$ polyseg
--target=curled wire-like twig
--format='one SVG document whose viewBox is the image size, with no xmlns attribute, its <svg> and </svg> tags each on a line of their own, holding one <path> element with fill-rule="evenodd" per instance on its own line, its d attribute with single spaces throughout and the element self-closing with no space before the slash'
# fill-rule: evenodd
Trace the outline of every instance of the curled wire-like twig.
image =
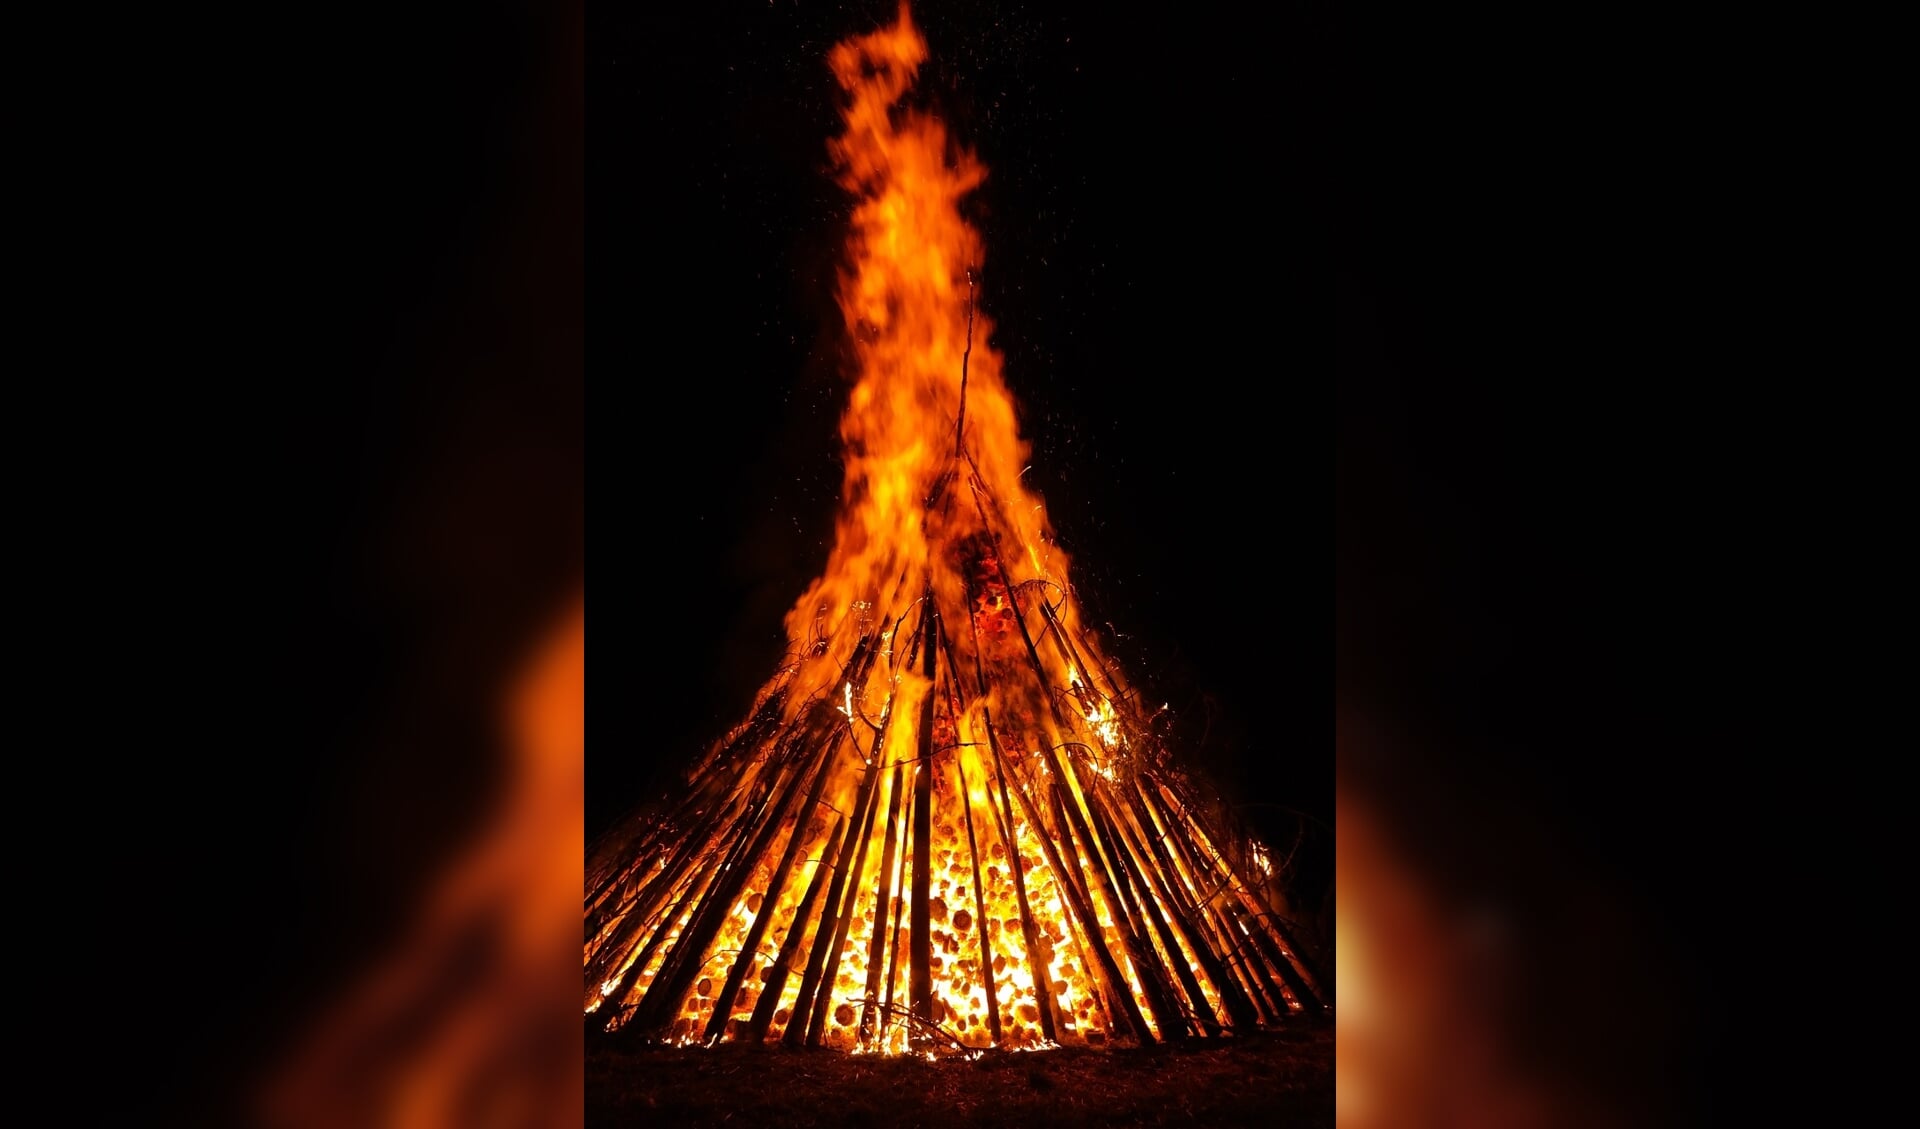
<svg viewBox="0 0 1920 1129">
<path fill-rule="evenodd" d="M 1045 577 L 1036 577 L 1017 583 L 1014 587 L 1015 592 L 1030 589 L 1039 589 L 1042 602 L 1049 613 L 1058 613 L 1065 604 L 1069 595 L 1066 589 L 1057 583 Z M 1052 596 L 1047 590 L 1052 589 Z"/>
<path fill-rule="evenodd" d="M 913 1015 L 910 1009 L 868 998 L 858 999 L 842 999 L 843 1003 L 867 1007 L 878 1013 L 887 1027 L 897 1024 L 908 1031 L 910 1040 L 915 1033 L 939 1038 L 956 1050 L 973 1052 L 981 1049 L 967 1046 L 958 1034 L 936 1023 Z"/>
</svg>

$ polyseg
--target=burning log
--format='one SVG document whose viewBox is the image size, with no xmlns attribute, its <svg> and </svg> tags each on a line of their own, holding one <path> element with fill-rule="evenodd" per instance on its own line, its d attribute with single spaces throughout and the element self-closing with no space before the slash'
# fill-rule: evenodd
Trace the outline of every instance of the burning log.
<svg viewBox="0 0 1920 1129">
<path fill-rule="evenodd" d="M 1015 822 L 1008 798 L 1006 761 L 993 725 L 991 711 L 983 710 L 984 721 L 994 759 L 1001 803 L 1000 826 L 1001 841 L 1006 845 L 1024 943 L 1024 950 L 1033 969 L 1033 980 L 1043 999 L 1050 998 L 1051 992 L 1046 977 L 1045 964 L 1038 959 L 1040 948 L 1036 934 L 1035 917 L 1026 891 L 1025 862 L 1019 850 L 1014 832 Z M 1043 1006 L 1036 1017 L 1047 1042 L 1057 1042 L 1051 1009 Z"/>
<path fill-rule="evenodd" d="M 987 927 L 987 915 L 979 861 L 979 852 L 974 827 L 971 791 L 966 779 L 964 767 L 956 757 L 955 766 L 956 777 L 959 781 L 966 827 L 977 919 L 981 974 L 985 983 L 985 996 L 991 1044 L 996 1046 L 1002 1038 L 993 966 L 994 955 Z"/>
<path fill-rule="evenodd" d="M 885 722 L 875 738 L 875 755 L 871 755 L 856 807 L 857 829 L 839 844 L 831 864 L 834 874 L 818 934 L 804 972 L 794 1012 L 782 1038 L 789 1045 L 818 1045 L 820 1024 L 824 1021 L 827 999 L 815 997 L 830 989 L 838 964 L 838 955 L 851 919 L 855 898 L 847 895 L 844 907 L 836 914 L 833 907 L 841 903 L 845 891 L 857 890 L 880 774 L 877 753 Z M 850 878 L 846 871 L 847 855 L 852 851 L 854 870 Z M 832 931 L 826 928 L 828 919 L 837 921 Z"/>
<path fill-rule="evenodd" d="M 816 866 L 806 892 L 795 912 L 795 926 L 788 931 L 786 941 L 770 969 L 747 1029 L 746 1039 L 750 1044 L 763 1041 L 783 991 L 792 960 L 804 935 L 803 923 L 808 920 L 829 868 L 824 857 Z M 828 839 L 829 846 L 841 840 L 846 821 L 842 815 L 836 821 Z"/>
<path fill-rule="evenodd" d="M 1156 864 L 1157 872 L 1162 878 L 1168 907 L 1188 939 L 1190 948 L 1208 979 L 1218 989 L 1227 1012 L 1229 1025 L 1251 1028 L 1258 1024 L 1258 1015 L 1238 981 L 1230 975 L 1216 954 L 1221 938 L 1210 933 L 1188 897 L 1186 885 L 1177 879 L 1180 873 L 1174 865 L 1164 843 L 1152 831 L 1151 815 L 1147 813 L 1136 785 L 1122 789 L 1134 822 Z"/>
<path fill-rule="evenodd" d="M 1217 1030 L 1220 1025 L 1183 952 L 1161 912 L 1137 859 L 1128 859 L 1129 845 L 1101 806 L 1090 805 L 1097 832 L 1112 849 L 1116 867 L 1120 873 L 1120 889 L 1123 901 L 1127 903 L 1129 916 L 1142 915 L 1160 943 L 1161 963 L 1153 968 L 1157 977 L 1161 969 L 1171 968 L 1187 998 L 1186 1012 L 1204 1029 Z M 1171 998 L 1171 987 L 1163 986 L 1162 991 Z"/>
<path fill-rule="evenodd" d="M 927 688 L 922 707 L 915 781 L 913 828 L 915 847 L 913 858 L 913 886 L 910 931 L 910 999 L 912 1015 L 923 1024 L 932 1022 L 931 940 L 929 910 L 932 828 L 933 737 L 936 699 L 936 658 L 939 652 L 940 623 L 934 593 L 929 588 L 924 599 L 923 635 L 921 644 Z"/>
<path fill-rule="evenodd" d="M 875 1006 L 880 987 L 878 972 L 886 952 L 887 912 L 891 905 L 889 897 L 895 878 L 895 860 L 900 809 L 905 792 L 904 765 L 896 765 L 889 793 L 889 805 L 881 864 L 875 896 L 875 913 L 867 963 L 868 976 L 860 1024 L 860 1043 L 865 1046 L 870 1040 L 877 1015 Z"/>
<path fill-rule="evenodd" d="M 846 883 L 844 901 L 829 950 L 824 956 L 824 972 L 811 1007 L 811 1016 L 806 1025 L 805 1046 L 820 1045 L 831 992 L 852 921 L 859 900 L 860 882 L 868 852 L 868 840 L 878 803 L 878 789 L 883 776 L 884 756 L 892 714 L 890 704 L 878 727 L 868 761 L 868 772 L 863 787 L 861 836 L 852 853 L 853 870 Z M 788 1042 L 797 1042 L 790 1030 Z M 851 1020 L 841 1020 L 841 1026 L 848 1026 Z"/>
</svg>

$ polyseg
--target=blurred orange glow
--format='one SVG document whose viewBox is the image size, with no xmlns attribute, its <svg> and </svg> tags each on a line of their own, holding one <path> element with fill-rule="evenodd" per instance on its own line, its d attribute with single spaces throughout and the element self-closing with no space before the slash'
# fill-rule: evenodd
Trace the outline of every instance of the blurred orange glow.
<svg viewBox="0 0 1920 1129">
<path fill-rule="evenodd" d="M 1699 1123 L 1685 1105 L 1699 1098 L 1686 1082 L 1692 1036 L 1687 986 L 1662 959 L 1661 918 L 1647 914 L 1633 893 L 1565 850 L 1549 819 L 1516 819 L 1499 813 L 1551 816 L 1551 808 L 1516 785 L 1509 793 L 1459 789 L 1449 778 L 1472 770 L 1458 761 L 1442 767 L 1409 750 L 1345 720 L 1336 808 L 1336 1122 L 1340 1129 L 1523 1129 L 1576 1126 L 1604 1129 Z"/>
<path fill-rule="evenodd" d="M 582 879 L 584 708 L 584 602 L 577 598 L 527 659 L 501 705 L 510 761 L 497 808 L 470 846 L 426 895 L 400 946 L 346 995 L 260 1096 L 259 1113 L 275 1129 L 539 1129 L 580 1124 L 583 1100 L 581 1044 L 573 1003 L 577 995 L 578 902 Z"/>
<path fill-rule="evenodd" d="M 1336 1060 L 1336 1122 L 1340 1129 L 1411 1129 L 1415 1127 L 1478 1127 L 1510 1129 L 1569 1124 L 1544 1093 L 1515 1075 L 1491 1017 L 1471 988 L 1472 935 L 1399 854 L 1388 824 L 1368 801 L 1343 791 L 1336 804 Z"/>
</svg>

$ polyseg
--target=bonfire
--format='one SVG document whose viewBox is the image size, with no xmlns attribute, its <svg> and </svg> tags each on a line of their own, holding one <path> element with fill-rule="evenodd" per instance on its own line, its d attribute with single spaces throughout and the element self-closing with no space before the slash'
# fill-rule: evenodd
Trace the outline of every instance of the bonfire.
<svg viewBox="0 0 1920 1129">
<path fill-rule="evenodd" d="M 739 723 L 695 761 L 676 795 L 637 812 L 593 846 L 586 876 L 585 1010 L 590 1027 L 676 1044 L 759 1043 L 926 1056 L 1231 1037 L 1327 1010 L 1323 978 L 1297 946 L 1266 851 L 1178 761 L 1165 711 L 1132 687 L 1085 622 L 1043 501 L 1023 485 L 1029 450 L 977 290 L 985 247 L 959 206 L 987 171 L 934 117 L 903 103 L 928 47 L 903 6 L 896 23 L 837 45 L 828 61 L 844 92 L 844 130 L 829 146 L 840 182 L 857 200 L 838 295 L 855 365 L 841 428 L 846 476 L 827 566 L 786 615 L 789 651 Z"/>
</svg>

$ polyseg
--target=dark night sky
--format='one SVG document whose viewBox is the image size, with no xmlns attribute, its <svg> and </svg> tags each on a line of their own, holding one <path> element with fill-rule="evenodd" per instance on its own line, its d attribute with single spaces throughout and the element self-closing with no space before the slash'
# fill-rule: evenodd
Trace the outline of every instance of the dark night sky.
<svg viewBox="0 0 1920 1129">
<path fill-rule="evenodd" d="M 1426 880 L 1453 904 L 1500 907 L 1534 942 L 1512 973 L 1530 1004 L 1527 1039 L 1623 1089 L 1648 1086 L 1695 1037 L 1709 978 L 1692 929 L 1716 912 L 1701 813 L 1724 810 L 1709 657 L 1752 635 L 1725 540 L 1754 514 L 1731 476 L 1747 441 L 1725 424 L 1727 372 L 1703 359 L 1717 310 L 1697 293 L 1714 201 L 1689 170 L 1702 154 L 1659 86 L 1658 49 L 1640 30 L 1492 9 L 1181 5 L 1176 8 L 922 4 L 931 53 L 920 87 L 990 169 L 973 207 L 988 248 L 982 290 L 1034 450 L 1035 473 L 1090 607 L 1125 633 L 1122 661 L 1208 734 L 1191 755 L 1269 838 L 1285 837 L 1291 808 L 1329 819 L 1336 765 L 1383 809 Z M 780 651 L 779 617 L 823 559 L 839 477 L 831 430 L 843 397 L 831 288 L 846 201 L 825 172 L 824 140 L 837 129 L 833 83 L 819 59 L 834 41 L 892 15 L 892 5 L 776 3 L 606 12 L 589 35 L 588 281 L 593 622 L 587 818 L 598 829 L 738 718 Z M 1595 904 L 1617 915 L 1641 972 L 1610 1001 L 1585 995 L 1601 940 L 1585 922 Z M 1647 1048 L 1630 1063 L 1605 1047 Z"/>
<path fill-rule="evenodd" d="M 1725 620 L 1696 549 L 1728 515 L 1687 461 L 1714 390 L 1662 348 L 1683 276 L 1648 273 L 1687 189 L 1658 179 L 1667 133 L 1644 94 L 1611 75 L 1606 34 L 1513 23 L 1512 13 L 1181 5 L 1177 13 L 1113 5 L 920 4 L 931 53 L 917 88 L 990 170 L 970 206 L 988 249 L 981 290 L 1034 453 L 1031 480 L 1049 505 L 1092 618 L 1120 629 L 1120 660 L 1191 728 L 1190 756 L 1269 838 L 1289 835 L 1293 810 L 1331 821 L 1336 715 L 1397 736 L 1350 762 L 1393 805 L 1424 863 L 1468 886 L 1535 892 L 1575 864 L 1671 891 L 1658 835 L 1621 846 L 1609 831 L 1624 811 L 1651 828 L 1677 824 L 1683 801 L 1644 784 L 1684 751 L 1658 719 L 1683 703 L 1686 653 Z M 671 781 L 670 771 L 737 720 L 783 647 L 779 618 L 824 560 L 840 477 L 833 429 L 845 392 L 832 287 L 848 202 L 827 171 L 825 142 L 840 126 L 825 51 L 842 37 L 892 18 L 892 2 L 797 5 L 782 1 L 599 12 L 588 38 L 588 297 L 594 635 L 587 801 L 590 834 Z"/>
<path fill-rule="evenodd" d="M 1292 833 L 1291 809 L 1331 822 L 1328 506 L 1331 489 L 1332 307 L 1326 220 L 1313 200 L 1319 163 L 1292 49 L 1272 50 L 1259 34 L 1222 35 L 1225 12 L 1178 21 L 1108 9 L 925 3 L 915 14 L 931 50 L 915 90 L 986 163 L 989 178 L 966 205 L 987 246 L 980 292 L 1034 451 L 1029 481 L 1048 504 L 1091 618 L 1114 625 L 1122 668 L 1192 727 L 1190 762 L 1208 771 L 1273 838 Z M 825 144 L 839 129 L 837 87 L 823 60 L 833 42 L 893 17 L 892 3 L 797 6 L 784 3 L 634 9 L 597 18 L 589 44 L 589 277 L 593 619 L 588 827 L 598 828 L 740 718 L 785 645 L 781 616 L 824 563 L 840 484 L 835 427 L 846 389 L 833 287 L 851 199 L 831 180 Z"/>
<path fill-rule="evenodd" d="M 1386 805 L 1436 882 L 1550 910 L 1577 875 L 1656 920 L 1665 986 L 1703 993 L 1697 939 L 1718 910 L 1732 828 L 1745 829 L 1753 739 L 1794 708 L 1762 645 L 1791 626 L 1781 594 L 1850 586 L 1787 575 L 1795 521 L 1847 492 L 1805 485 L 1818 463 L 1799 402 L 1757 375 L 1789 334 L 1751 292 L 1782 243 L 1753 240 L 1755 180 L 1713 173 L 1754 86 L 1705 84 L 1669 21 L 1510 6 L 1000 4 L 969 0 L 916 10 L 932 51 L 919 88 L 990 169 L 972 205 L 988 251 L 981 284 L 1046 499 L 1092 618 L 1117 625 L 1122 663 L 1208 733 L 1192 753 L 1256 823 L 1331 816 L 1335 759 Z M 824 167 L 838 116 L 824 54 L 837 39 L 892 17 L 892 3 L 701 2 L 550 9 L 502 1 L 439 14 L 300 22 L 197 86 L 179 107 L 131 96 L 116 121 L 146 134 L 144 171 L 210 168 L 176 209 L 155 188 L 86 213 L 158 242 L 127 285 L 187 301 L 104 336 L 139 342 L 141 383 L 113 404 L 64 414 L 122 428 L 137 465 L 74 512 L 107 535 L 108 574 L 61 606 L 108 608 L 88 647 L 117 665 L 99 677 L 149 694 L 120 712 L 146 919 L 185 923 L 149 950 L 168 973 L 146 998 L 155 1014 L 193 1014 L 209 1034 L 170 1033 L 167 1062 L 244 1069 L 375 948 L 489 795 L 492 695 L 547 614 L 590 573 L 587 829 L 597 831 L 740 717 L 781 649 L 780 616 L 823 561 L 839 478 L 833 429 L 844 395 L 831 286 L 848 203 Z M 149 756 L 158 719 L 194 749 Z"/>
</svg>

